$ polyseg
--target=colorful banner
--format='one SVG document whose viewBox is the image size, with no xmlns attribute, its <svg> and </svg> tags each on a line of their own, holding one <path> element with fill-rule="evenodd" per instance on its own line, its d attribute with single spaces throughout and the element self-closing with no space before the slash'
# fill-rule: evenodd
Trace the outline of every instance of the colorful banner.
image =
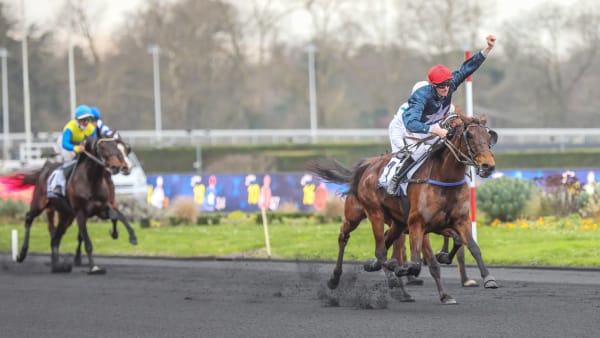
<svg viewBox="0 0 600 338">
<path fill-rule="evenodd" d="M 217 211 L 260 211 L 261 205 L 267 210 L 278 210 L 284 208 L 288 210 L 321 210 L 325 207 L 328 195 L 338 193 L 344 190 L 344 186 L 324 182 L 311 174 L 283 173 L 270 173 L 266 174 L 250 174 L 244 175 L 226 174 L 222 175 L 162 174 L 147 176 L 149 187 L 148 202 L 158 208 L 166 208 L 175 197 L 187 197 L 192 198 L 201 210 L 206 212 Z"/>
<path fill-rule="evenodd" d="M 268 210 L 279 210 L 283 208 L 287 210 L 320 211 L 324 208 L 329 197 L 335 195 L 339 195 L 346 191 L 346 186 L 325 182 L 319 177 L 304 173 L 272 173 L 268 174 L 253 174 L 241 175 L 237 174 L 219 175 L 167 174 L 148 175 L 149 193 L 148 202 L 157 207 L 165 207 L 176 197 L 191 197 L 202 211 L 208 212 L 215 211 L 230 211 L 239 210 L 248 212 L 259 211 L 261 203 L 268 203 Z M 527 179 L 541 178 L 553 175 L 573 175 L 583 184 L 598 180 L 600 171 L 590 170 L 509 170 L 505 171 L 497 171 L 491 178 L 505 176 Z M 483 180 L 477 176 L 476 184 L 482 184 Z M 270 196 L 267 201 L 261 200 L 261 196 Z"/>
<path fill-rule="evenodd" d="M 192 198 L 202 212 L 226 212 L 238 210 L 248 212 L 260 211 L 261 205 L 267 210 L 287 210 L 318 211 L 324 209 L 328 198 L 342 194 L 347 190 L 346 186 L 325 182 L 318 177 L 304 173 L 265 173 L 260 174 L 234 174 L 212 175 L 178 174 L 156 174 L 147 176 L 148 190 L 148 203 L 158 208 L 167 208 L 172 201 L 177 198 Z M 557 175 L 576 177 L 582 184 L 598 181 L 600 171 L 592 170 L 508 170 L 495 172 L 491 179 L 502 176 L 516 177 L 531 180 Z M 21 191 L 16 191 L 6 188 L 0 179 L 0 199 L 11 198 L 30 202 L 32 194 L 32 187 Z M 482 184 L 483 180 L 477 176 L 476 185 Z"/>
</svg>

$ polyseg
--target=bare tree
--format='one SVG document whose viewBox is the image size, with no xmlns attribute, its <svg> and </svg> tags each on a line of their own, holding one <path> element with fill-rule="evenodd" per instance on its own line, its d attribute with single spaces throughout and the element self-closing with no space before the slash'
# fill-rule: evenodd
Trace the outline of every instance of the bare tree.
<svg viewBox="0 0 600 338">
<path fill-rule="evenodd" d="M 576 113 L 581 110 L 574 99 L 581 87 L 581 83 L 598 58 L 598 45 L 600 41 L 600 34 L 597 23 L 600 18 L 599 6 L 591 2 L 580 2 L 579 6 L 569 6 L 553 3 L 546 3 L 506 24 L 506 51 L 513 59 L 514 68 L 510 73 L 513 81 L 530 84 L 522 87 L 523 104 L 531 104 L 531 110 L 538 112 L 539 122 L 545 125 L 566 125 L 570 118 L 569 114 Z M 535 79 L 535 83 L 531 83 L 531 79 Z"/>
</svg>

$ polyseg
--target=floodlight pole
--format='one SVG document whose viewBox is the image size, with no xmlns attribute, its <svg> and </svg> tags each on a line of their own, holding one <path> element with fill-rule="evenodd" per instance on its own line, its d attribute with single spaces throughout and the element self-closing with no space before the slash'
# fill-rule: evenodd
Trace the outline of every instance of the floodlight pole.
<svg viewBox="0 0 600 338">
<path fill-rule="evenodd" d="M 155 114 L 155 131 L 157 140 L 161 140 L 162 126 L 162 120 L 160 91 L 160 78 L 159 61 L 160 47 L 157 45 L 151 45 L 148 49 L 148 53 L 152 54 L 153 60 L 153 68 L 154 90 Z"/>
</svg>

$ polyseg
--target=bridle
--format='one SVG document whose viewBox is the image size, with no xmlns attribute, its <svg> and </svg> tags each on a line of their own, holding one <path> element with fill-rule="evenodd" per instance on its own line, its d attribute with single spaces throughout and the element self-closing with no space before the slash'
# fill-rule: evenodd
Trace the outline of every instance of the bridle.
<svg viewBox="0 0 600 338">
<path fill-rule="evenodd" d="M 97 154 L 93 154 L 85 149 L 85 146 L 82 152 L 86 154 L 86 156 L 96 163 L 103 167 L 103 169 L 104 169 L 111 174 L 115 174 L 114 173 L 106 163 L 106 161 L 101 155 Z M 100 143 L 104 142 L 108 142 L 112 141 L 116 143 L 117 139 L 113 137 L 110 138 L 101 138 L 96 140 L 95 143 L 96 147 L 94 148 L 97 148 Z"/>
<path fill-rule="evenodd" d="M 476 120 L 474 120 L 465 125 L 458 141 L 458 146 L 450 141 L 453 137 L 458 127 L 448 128 L 451 120 L 459 117 L 458 115 L 454 114 L 447 117 L 440 125 L 444 126 L 449 129 L 448 135 L 443 141 L 444 144 L 449 150 L 458 162 L 468 166 L 474 166 L 479 175 L 479 166 L 475 159 L 479 155 L 486 152 L 491 152 L 492 146 L 496 143 L 497 137 L 497 133 Z M 490 136 L 490 142 L 482 140 L 475 144 L 472 144 L 469 140 L 468 133 L 470 128 L 483 128 Z M 461 150 L 461 146 L 463 139 L 466 146 L 467 152 L 466 154 Z M 474 147 L 485 148 L 477 152 L 472 151 Z M 482 145 L 487 145 L 487 147 L 478 147 Z"/>
</svg>

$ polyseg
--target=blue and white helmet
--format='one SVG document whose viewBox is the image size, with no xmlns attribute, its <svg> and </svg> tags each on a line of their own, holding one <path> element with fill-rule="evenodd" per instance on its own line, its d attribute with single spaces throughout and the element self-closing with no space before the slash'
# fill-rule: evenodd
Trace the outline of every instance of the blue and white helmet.
<svg viewBox="0 0 600 338">
<path fill-rule="evenodd" d="M 75 119 L 80 120 L 94 117 L 93 113 L 90 107 L 86 105 L 81 105 L 76 108 L 75 113 Z"/>
<path fill-rule="evenodd" d="M 93 106 L 89 108 L 91 108 L 92 115 L 93 114 L 95 119 L 98 120 L 102 119 L 101 118 L 100 110 L 97 107 Z"/>
</svg>

